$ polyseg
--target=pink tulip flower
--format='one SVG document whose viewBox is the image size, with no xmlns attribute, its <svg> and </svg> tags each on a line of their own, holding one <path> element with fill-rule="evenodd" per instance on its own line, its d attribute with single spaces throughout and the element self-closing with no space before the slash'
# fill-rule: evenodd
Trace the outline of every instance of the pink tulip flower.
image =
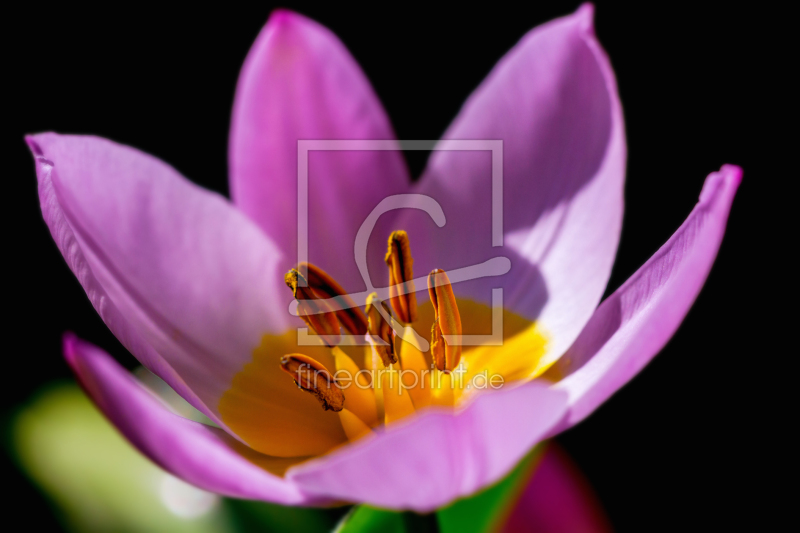
<svg viewBox="0 0 800 533">
<path fill-rule="evenodd" d="M 385 381 L 337 391 L 338 383 L 296 381 L 315 394 L 299 389 L 280 365 L 284 355 L 298 353 L 331 371 L 385 368 L 376 347 L 338 346 L 339 324 L 363 334 L 338 314 L 325 313 L 331 347 L 297 345 L 297 329 L 304 321 L 288 312 L 294 298 L 283 277 L 298 261 L 298 139 L 393 140 L 391 125 L 366 78 L 340 41 L 321 25 L 291 12 L 276 11 L 259 35 L 242 68 L 234 104 L 229 147 L 231 201 L 195 186 L 168 165 L 135 149 L 96 137 L 42 133 L 26 138 L 34 156 L 42 214 L 59 249 L 105 323 L 138 360 L 216 424 L 195 423 L 172 412 L 105 352 L 68 334 L 64 353 L 83 387 L 112 423 L 144 454 L 173 475 L 204 489 L 225 495 L 292 505 L 325 505 L 363 502 L 386 508 L 428 512 L 498 481 L 536 444 L 580 422 L 634 376 L 656 355 L 677 329 L 701 289 L 717 253 L 742 170 L 728 164 L 707 177 L 696 206 L 675 234 L 628 280 L 601 304 L 619 242 L 622 221 L 626 147 L 622 110 L 611 65 L 593 31 L 593 7 L 585 4 L 574 13 L 531 30 L 496 66 L 466 102 L 443 138 L 503 140 L 503 247 L 492 247 L 491 161 L 487 152 L 434 151 L 420 180 L 411 182 L 400 151 L 321 151 L 310 154 L 308 196 L 308 258 L 351 294 L 365 290 L 351 250 L 361 223 L 383 199 L 396 194 L 425 194 L 439 203 L 447 221 L 441 228 L 419 210 L 396 210 L 382 216 L 367 247 L 370 276 L 389 282 L 384 245 L 392 230 L 406 230 L 417 276 L 439 269 L 449 272 L 502 255 L 511 260 L 508 274 L 433 287 L 431 304 L 424 286 L 417 285 L 417 305 L 395 293 L 390 310 L 423 338 L 429 338 L 435 312 L 434 354 L 400 341 L 392 369 L 428 369 L 447 384 L 456 369 L 502 375 L 505 384 L 496 390 L 415 386 L 397 394 Z M 492 288 L 503 288 L 504 345 L 456 346 L 444 337 L 482 333 L 491 316 Z M 411 271 L 411 256 L 401 256 L 390 277 L 400 286 Z M 369 332 L 390 331 L 373 321 Z M 316 400 L 326 393 L 328 411 Z M 364 319 L 358 306 L 350 318 Z"/>
</svg>

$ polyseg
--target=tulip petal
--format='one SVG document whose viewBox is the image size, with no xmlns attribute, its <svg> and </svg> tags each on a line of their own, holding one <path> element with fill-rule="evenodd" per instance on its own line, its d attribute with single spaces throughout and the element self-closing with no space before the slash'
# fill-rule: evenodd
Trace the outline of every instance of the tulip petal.
<svg viewBox="0 0 800 533">
<path fill-rule="evenodd" d="M 117 309 L 109 300 L 105 291 L 91 271 L 59 204 L 52 181 L 52 161 L 44 156 L 42 150 L 33 137 L 25 138 L 34 154 L 39 185 L 39 196 L 43 217 L 57 246 L 100 316 L 115 335 L 137 358 L 146 367 L 160 377 L 193 406 L 208 416 L 212 416 L 210 411 L 168 363 L 130 326 Z"/>
<path fill-rule="evenodd" d="M 284 10 L 274 12 L 249 52 L 238 81 L 230 134 L 229 157 L 231 195 L 237 206 L 255 221 L 278 246 L 283 253 L 282 264 L 288 271 L 298 260 L 298 140 L 392 140 L 395 136 L 381 104 L 365 76 L 345 47 L 329 30 L 303 16 Z M 400 151 L 309 151 L 308 169 L 308 260 L 321 266 L 349 292 L 362 291 L 366 288 L 358 273 L 353 253 L 356 232 L 369 213 L 384 197 L 405 191 L 411 183 Z M 369 256 L 371 268 L 383 271 L 382 252 Z"/>
<path fill-rule="evenodd" d="M 507 256 L 511 261 L 511 271 L 499 278 L 490 277 L 454 285 L 457 295 L 489 303 L 493 286 L 504 288 L 504 306 L 536 323 L 552 337 L 544 363 L 549 365 L 569 347 L 598 304 L 607 284 L 621 233 L 626 146 L 622 113 L 612 68 L 593 32 L 593 6 L 586 4 L 574 14 L 537 27 L 524 37 L 497 65 L 467 101 L 439 144 L 445 148 L 447 139 L 479 139 L 502 140 L 502 213 L 503 247 L 495 247 L 492 216 L 499 208 L 493 206 L 491 154 L 487 151 L 435 151 L 416 191 L 433 197 L 442 205 L 447 221 L 441 230 L 422 214 L 403 214 L 411 241 L 420 244 L 415 249 L 415 267 L 424 273 L 436 267 L 448 270 L 479 264 L 494 256 Z"/>
<path fill-rule="evenodd" d="M 461 411 L 454 413 L 432 408 L 365 441 L 360 441 L 325 456 L 291 468 L 287 472 L 287 478 L 309 493 L 334 499 L 363 502 L 380 507 L 394 509 L 410 509 L 420 512 L 427 512 L 446 504 L 458 497 L 468 495 L 501 478 L 563 417 L 566 397 L 538 383 L 530 383 L 523 386 L 485 393 Z"/>
<path fill-rule="evenodd" d="M 698 203 L 686 220 L 670 239 L 632 276 L 599 307 L 574 344 L 552 369 L 555 375 L 564 376 L 554 387 L 570 394 L 570 412 L 560 429 L 565 429 L 581 421 L 639 372 L 661 349 L 676 331 L 704 284 L 720 246 L 733 199 L 742 177 L 742 170 L 737 166 L 726 165 L 706 179 Z"/>
<path fill-rule="evenodd" d="M 532 477 L 523 491 L 503 529 L 504 532 L 533 531 L 540 533 L 610 533 L 612 529 L 599 502 L 587 480 L 564 452 L 552 443 L 547 447 L 535 469 Z"/>
<path fill-rule="evenodd" d="M 82 386 L 103 413 L 136 448 L 168 472 L 190 483 L 206 490 L 233 497 L 265 500 L 285 504 L 319 504 L 321 499 L 309 497 L 291 483 L 277 475 L 297 461 L 261 455 L 245 447 L 222 430 L 183 418 L 171 412 L 164 404 L 103 351 L 68 334 L 64 343 L 65 356 Z"/>
<path fill-rule="evenodd" d="M 168 383 L 191 404 L 228 431 L 220 415 L 218 403 L 236 375 L 251 359 L 267 333 L 282 333 L 300 320 L 291 318 L 275 294 L 286 291 L 275 245 L 249 220 L 223 198 L 191 184 L 165 163 L 138 151 L 97 137 L 65 136 L 49 133 L 27 138 L 35 156 L 42 212 L 56 243 L 104 321 L 140 362 Z M 336 417 L 325 417 L 312 398 L 289 402 L 266 389 L 259 401 L 293 413 L 284 417 L 312 439 L 322 434 L 345 439 Z"/>
</svg>

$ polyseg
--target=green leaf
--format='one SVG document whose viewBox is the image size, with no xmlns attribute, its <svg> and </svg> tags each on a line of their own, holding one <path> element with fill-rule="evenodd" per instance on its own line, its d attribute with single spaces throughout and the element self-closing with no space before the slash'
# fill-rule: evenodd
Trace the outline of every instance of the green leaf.
<svg viewBox="0 0 800 533">
<path fill-rule="evenodd" d="M 335 531 L 335 533 L 365 533 L 370 532 L 393 533 L 405 533 L 406 529 L 402 513 L 379 509 L 366 505 L 361 505 L 353 508 L 351 512 L 345 517 Z"/>
<path fill-rule="evenodd" d="M 441 533 L 483 533 L 498 530 L 505 521 L 516 503 L 541 456 L 546 444 L 541 444 L 533 449 L 515 468 L 512 472 L 495 485 L 485 489 L 473 496 L 459 500 L 437 512 Z"/>
</svg>

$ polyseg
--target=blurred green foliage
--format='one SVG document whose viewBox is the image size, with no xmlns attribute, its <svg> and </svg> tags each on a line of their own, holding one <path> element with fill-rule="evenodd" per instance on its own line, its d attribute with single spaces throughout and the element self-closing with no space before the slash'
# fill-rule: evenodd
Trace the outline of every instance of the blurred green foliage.
<svg viewBox="0 0 800 533">
<path fill-rule="evenodd" d="M 38 393 L 12 420 L 10 430 L 12 452 L 21 468 L 47 495 L 66 529 L 77 532 L 145 533 L 174 532 L 243 533 L 273 531 L 317 531 L 402 533 L 407 532 L 482 533 L 494 531 L 501 526 L 530 476 L 544 447 L 537 447 L 504 479 L 474 496 L 459 500 L 433 514 L 399 513 L 363 505 L 352 508 L 316 509 L 287 507 L 261 502 L 222 498 L 191 486 L 163 471 L 134 449 L 99 412 L 81 390 L 73 383 L 51 385 Z"/>
<path fill-rule="evenodd" d="M 46 494 L 66 529 L 74 532 L 135 533 L 183 532 L 243 533 L 273 531 L 331 531 L 347 508 L 325 510 L 284 507 L 265 503 L 221 498 L 190 486 L 163 471 L 133 448 L 102 415 L 74 383 L 47 386 L 12 418 L 10 431 L 12 452 L 19 466 Z"/>
</svg>

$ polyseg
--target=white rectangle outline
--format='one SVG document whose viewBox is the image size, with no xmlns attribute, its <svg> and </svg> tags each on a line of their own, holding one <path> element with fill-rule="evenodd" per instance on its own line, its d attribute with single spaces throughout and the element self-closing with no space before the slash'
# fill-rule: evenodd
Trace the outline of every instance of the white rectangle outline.
<svg viewBox="0 0 800 533">
<path fill-rule="evenodd" d="M 492 247 L 503 247 L 503 140 L 457 140 L 453 139 L 435 140 L 359 140 L 346 139 L 309 140 L 298 140 L 298 235 L 298 264 L 308 261 L 308 160 L 310 151 L 419 151 L 423 150 L 438 151 L 491 151 L 492 206 Z M 462 335 L 461 345 L 502 345 L 502 310 L 503 292 L 502 288 L 494 288 L 492 292 L 492 333 L 488 335 Z M 298 345 L 319 344 L 319 339 L 315 340 L 316 335 L 308 335 L 308 328 L 298 328 Z"/>
</svg>

